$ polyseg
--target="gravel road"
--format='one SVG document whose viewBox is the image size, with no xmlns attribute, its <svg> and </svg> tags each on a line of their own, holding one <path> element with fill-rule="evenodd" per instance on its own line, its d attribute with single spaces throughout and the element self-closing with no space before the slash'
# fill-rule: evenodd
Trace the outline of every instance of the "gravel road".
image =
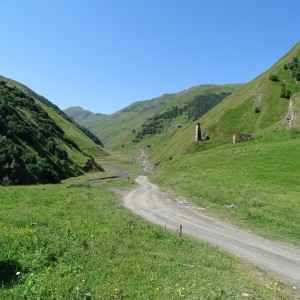
<svg viewBox="0 0 300 300">
<path fill-rule="evenodd" d="M 123 196 L 124 205 L 133 212 L 152 222 L 166 227 L 171 230 L 175 231 L 179 229 L 180 223 L 183 228 L 183 233 L 199 238 L 228 251 L 244 259 L 278 275 L 284 280 L 291 282 L 300 290 L 300 250 L 282 243 L 268 240 L 211 217 L 206 215 L 200 209 L 183 202 L 179 202 L 171 199 L 166 193 L 160 191 L 159 187 L 151 183 L 147 176 L 139 176 L 136 180 L 138 185 L 135 189 Z"/>
</svg>

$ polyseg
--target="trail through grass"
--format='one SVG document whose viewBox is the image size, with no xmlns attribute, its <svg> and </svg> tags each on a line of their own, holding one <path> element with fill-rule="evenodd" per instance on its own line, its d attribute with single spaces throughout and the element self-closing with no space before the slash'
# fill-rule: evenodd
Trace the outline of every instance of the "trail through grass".
<svg viewBox="0 0 300 300">
<path fill-rule="evenodd" d="M 1 230 L 0 241 L 0 265 L 10 268 L 12 278 L 5 282 L 0 272 L 1 285 L 0 292 L 0 299 L 227 299 L 297 299 L 292 290 L 285 287 L 263 272 L 242 263 L 237 259 L 204 243 L 188 238 L 180 238 L 175 235 L 141 220 L 122 207 L 116 195 L 111 192 L 110 188 L 127 188 L 131 185 L 126 178 L 93 186 L 87 186 L 85 176 L 78 179 L 71 179 L 60 185 L 0 188 L 0 226 Z"/>
</svg>

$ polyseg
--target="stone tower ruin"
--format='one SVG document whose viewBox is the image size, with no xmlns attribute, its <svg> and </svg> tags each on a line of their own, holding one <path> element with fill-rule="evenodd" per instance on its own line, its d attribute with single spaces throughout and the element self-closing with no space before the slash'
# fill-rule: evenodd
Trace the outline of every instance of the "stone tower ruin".
<svg viewBox="0 0 300 300">
<path fill-rule="evenodd" d="M 199 122 L 196 124 L 195 133 L 195 142 L 200 142 L 205 141 L 210 139 L 208 135 L 207 136 L 207 131 L 203 128 L 202 128 L 200 123 Z"/>
<path fill-rule="evenodd" d="M 201 124 L 199 123 L 196 124 L 195 133 L 195 142 L 199 142 L 202 141 L 202 135 Z"/>
</svg>

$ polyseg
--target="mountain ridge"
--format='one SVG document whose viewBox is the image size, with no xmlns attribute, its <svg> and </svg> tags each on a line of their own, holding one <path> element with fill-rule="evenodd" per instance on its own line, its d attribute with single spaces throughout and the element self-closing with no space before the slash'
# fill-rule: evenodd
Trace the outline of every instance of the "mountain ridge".
<svg viewBox="0 0 300 300">
<path fill-rule="evenodd" d="M 142 126 L 144 122 L 152 117 L 176 106 L 183 106 L 188 103 L 193 101 L 196 96 L 213 93 L 230 92 L 239 88 L 242 84 L 210 85 L 206 84 L 204 85 L 194 86 L 178 92 L 176 93 L 168 93 L 152 99 L 148 100 L 137 101 L 118 111 L 110 115 L 102 116 L 98 117 L 94 115 L 90 116 L 85 119 L 76 118 L 76 114 L 70 113 L 70 109 L 65 111 L 70 117 L 74 117 L 81 125 L 88 128 L 95 134 L 103 139 L 104 143 L 113 147 L 117 147 L 121 145 L 125 145 L 131 143 L 134 138 L 134 131 L 137 131 Z"/>
</svg>

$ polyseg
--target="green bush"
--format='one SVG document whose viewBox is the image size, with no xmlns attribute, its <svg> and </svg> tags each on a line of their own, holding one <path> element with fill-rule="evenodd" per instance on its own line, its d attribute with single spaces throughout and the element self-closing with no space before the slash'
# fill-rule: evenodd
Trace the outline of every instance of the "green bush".
<svg viewBox="0 0 300 300">
<path fill-rule="evenodd" d="M 278 76 L 273 74 L 272 73 L 269 77 L 269 81 L 270 80 L 274 82 L 279 82 L 280 81 Z"/>
<path fill-rule="evenodd" d="M 293 78 L 295 78 L 296 81 L 300 81 L 300 63 L 298 57 L 294 57 L 290 63 L 285 64 L 284 69 L 290 71 Z"/>
<path fill-rule="evenodd" d="M 292 92 L 288 89 L 287 89 L 285 84 L 282 84 L 280 97 L 282 98 L 289 99 L 291 98 Z"/>
</svg>

